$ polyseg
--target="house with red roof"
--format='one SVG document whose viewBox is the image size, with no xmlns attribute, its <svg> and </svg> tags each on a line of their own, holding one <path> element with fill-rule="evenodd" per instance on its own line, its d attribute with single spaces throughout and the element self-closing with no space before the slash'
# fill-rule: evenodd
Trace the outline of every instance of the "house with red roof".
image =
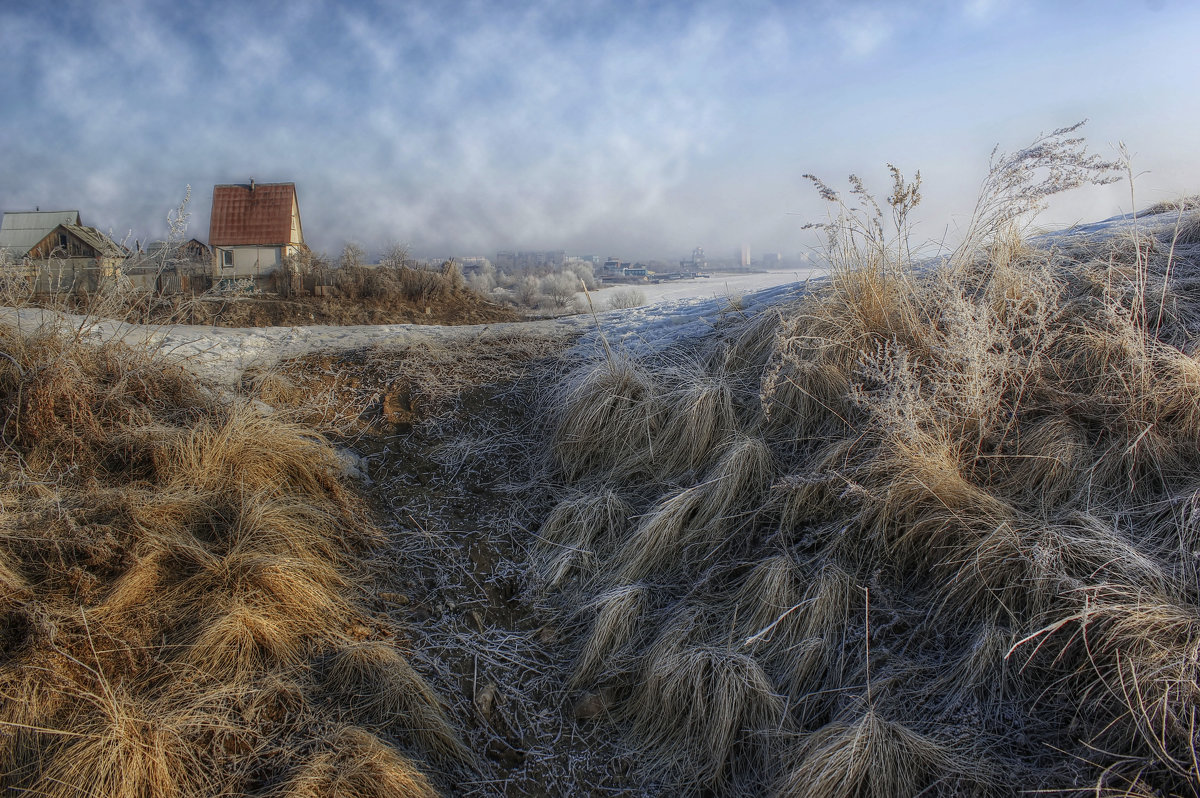
<svg viewBox="0 0 1200 798">
<path fill-rule="evenodd" d="M 296 188 L 292 182 L 256 184 L 252 178 L 248 184 L 218 185 L 214 187 L 208 244 L 212 248 L 214 284 L 252 279 L 256 287 L 263 287 L 285 258 L 298 253 L 304 245 Z"/>
</svg>

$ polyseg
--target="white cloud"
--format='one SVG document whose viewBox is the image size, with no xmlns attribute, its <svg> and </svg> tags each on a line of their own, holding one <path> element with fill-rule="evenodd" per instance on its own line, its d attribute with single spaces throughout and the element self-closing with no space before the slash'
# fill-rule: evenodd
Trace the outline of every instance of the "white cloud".
<svg viewBox="0 0 1200 798">
<path fill-rule="evenodd" d="M 894 28 L 891 22 L 879 11 L 868 8 L 860 8 L 833 19 L 830 23 L 842 46 L 842 52 L 844 56 L 855 59 L 864 58 L 873 54 L 879 49 L 893 36 Z"/>
<path fill-rule="evenodd" d="M 1007 10 L 1010 4 L 1007 0 L 965 0 L 962 5 L 961 10 L 962 15 L 972 24 L 984 24 L 990 22 Z"/>
</svg>

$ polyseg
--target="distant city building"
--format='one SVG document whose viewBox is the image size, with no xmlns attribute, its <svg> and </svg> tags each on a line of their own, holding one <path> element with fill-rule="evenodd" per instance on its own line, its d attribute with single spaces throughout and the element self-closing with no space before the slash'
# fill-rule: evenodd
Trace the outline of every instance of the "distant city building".
<svg viewBox="0 0 1200 798">
<path fill-rule="evenodd" d="M 751 264 L 751 252 L 749 244 L 742 244 L 738 252 L 738 263 L 743 268 L 748 268 Z"/>
<path fill-rule="evenodd" d="M 497 269 L 512 271 L 513 270 L 528 270 L 546 268 L 556 269 L 562 267 L 566 260 L 566 254 L 564 250 L 554 250 L 552 251 L 497 251 L 495 263 Z"/>
<path fill-rule="evenodd" d="M 761 257 L 761 265 L 765 268 L 777 268 L 782 264 L 783 258 L 781 253 L 775 252 L 773 253 L 764 253 Z"/>
<path fill-rule="evenodd" d="M 464 273 L 469 273 L 483 271 L 492 265 L 492 261 L 483 256 L 466 256 L 464 257 L 455 258 L 460 264 Z"/>
<path fill-rule="evenodd" d="M 681 271 L 695 273 L 701 272 L 707 269 L 708 264 L 702 247 L 697 246 L 692 253 L 690 259 L 681 259 L 679 263 Z"/>
</svg>

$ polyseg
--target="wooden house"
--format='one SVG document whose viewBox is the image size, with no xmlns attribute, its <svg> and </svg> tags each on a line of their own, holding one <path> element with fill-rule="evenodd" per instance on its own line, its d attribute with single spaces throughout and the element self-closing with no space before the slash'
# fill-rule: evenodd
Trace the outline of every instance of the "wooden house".
<svg viewBox="0 0 1200 798">
<path fill-rule="evenodd" d="M 0 255 L 12 262 L 19 262 L 29 254 L 30 250 L 47 236 L 60 224 L 81 225 L 80 215 L 78 210 L 42 212 L 36 211 L 5 212 L 0 223 Z"/>
<path fill-rule="evenodd" d="M 56 226 L 28 249 L 24 257 L 25 268 L 37 294 L 78 292 L 83 291 L 94 292 L 116 281 L 123 281 L 121 267 L 130 254 L 126 249 L 95 228 L 74 224 L 64 223 Z"/>
<path fill-rule="evenodd" d="M 299 254 L 304 244 L 295 183 L 279 183 L 257 184 L 252 180 L 247 184 L 218 185 L 214 187 L 209 236 L 213 254 L 212 276 L 216 285 L 234 286 L 240 283 L 270 290 L 274 284 L 272 277 L 286 256 Z"/>
<path fill-rule="evenodd" d="M 193 238 L 187 241 L 181 242 L 152 241 L 143 248 L 143 259 L 163 262 L 169 264 L 184 264 L 203 263 L 206 268 L 211 267 L 212 253 L 209 247 L 197 239 Z"/>
<path fill-rule="evenodd" d="M 187 241 L 153 241 L 139 248 L 139 253 L 128 261 L 122 271 L 134 286 L 159 293 L 202 293 L 211 287 L 212 254 L 207 245 L 194 238 Z"/>
</svg>

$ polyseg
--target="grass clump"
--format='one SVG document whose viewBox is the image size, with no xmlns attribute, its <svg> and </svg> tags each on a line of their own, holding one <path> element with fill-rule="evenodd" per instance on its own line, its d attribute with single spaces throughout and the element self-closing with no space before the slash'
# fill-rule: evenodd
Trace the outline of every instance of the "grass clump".
<svg viewBox="0 0 1200 798">
<path fill-rule="evenodd" d="M 334 654 L 328 665 L 326 683 L 331 693 L 339 696 L 363 725 L 383 730 L 395 730 L 412 737 L 419 749 L 432 756 L 454 762 L 471 762 L 472 754 L 458 738 L 437 697 L 421 677 L 392 644 L 376 641 L 366 641 L 345 646 Z"/>
<path fill-rule="evenodd" d="M 264 786 L 280 782 L 343 716 L 364 709 L 359 694 L 376 695 L 390 731 L 417 749 L 411 761 L 380 740 L 355 737 L 334 758 L 346 767 L 330 793 L 339 795 L 432 794 L 421 757 L 453 752 L 459 762 L 470 759 L 429 688 L 381 633 L 367 626 L 350 578 L 380 536 L 362 502 L 341 483 L 339 459 L 323 438 L 212 391 L 178 366 L 117 343 L 89 344 L 68 333 L 1 326 L 0 336 L 0 559 L 0 782 L 6 790 L 43 795 L 171 796 L 263 794 Z M 332 655 L 342 676 L 325 686 L 311 679 L 314 664 Z"/>
<path fill-rule="evenodd" d="M 1113 166 L 1085 155 L 1072 127 L 1040 138 L 1024 151 L 995 157 L 964 245 L 938 261 L 919 262 L 909 250 L 907 220 L 921 190 L 895 170 L 886 213 L 856 178 L 848 201 L 817 180 L 836 212 L 827 226 L 832 276 L 809 296 L 747 319 L 731 317 L 706 340 L 637 359 L 620 353 L 579 370 L 549 395 L 555 468 L 565 494 L 621 495 L 632 513 L 586 579 L 546 581 L 564 606 L 574 606 L 575 688 L 605 690 L 613 719 L 647 751 L 648 772 L 679 790 L 797 795 L 1009 794 L 1024 790 L 1191 794 L 1196 787 L 1197 497 L 1200 493 L 1200 326 L 1192 287 L 1200 257 L 1173 218 L 1133 228 L 1126 238 L 1082 236 L 1029 240 L 1023 235 L 1027 219 L 1054 192 L 1108 177 Z"/>
<path fill-rule="evenodd" d="M 920 794 L 939 784 L 952 790 L 969 770 L 969 763 L 954 755 L 945 745 L 880 716 L 877 711 L 869 709 L 858 717 L 831 721 L 806 739 L 797 752 L 798 763 L 775 788 L 778 796 L 862 796 L 872 798 Z"/>
<path fill-rule="evenodd" d="M 301 766 L 275 794 L 282 798 L 392 798 L 400 796 L 407 798 L 432 798 L 439 795 L 413 761 L 403 756 L 378 738 L 358 728 L 347 727 L 332 734 L 326 746 Z"/>
</svg>

